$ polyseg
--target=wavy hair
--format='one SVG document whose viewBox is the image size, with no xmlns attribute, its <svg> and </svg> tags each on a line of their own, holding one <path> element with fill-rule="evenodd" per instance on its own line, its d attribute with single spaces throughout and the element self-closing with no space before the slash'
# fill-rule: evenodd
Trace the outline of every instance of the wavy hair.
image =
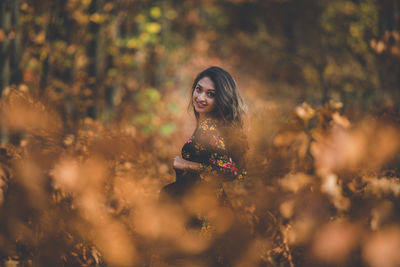
<svg viewBox="0 0 400 267">
<path fill-rule="evenodd" d="M 236 83 L 230 74 L 225 70 L 221 68 L 216 66 L 212 66 L 204 70 L 198 74 L 193 83 L 191 92 L 191 96 L 193 96 L 193 93 L 197 84 L 202 78 L 206 77 L 210 78 L 213 82 L 216 90 L 215 97 L 215 106 L 211 113 L 212 117 L 223 123 L 227 126 L 233 124 L 237 126 L 242 126 L 242 119 L 244 112 L 242 99 L 239 94 L 237 88 Z M 194 107 L 192 99 L 189 103 L 189 107 L 192 108 L 194 113 L 197 120 L 200 118 Z"/>
<path fill-rule="evenodd" d="M 202 78 L 207 77 L 211 79 L 215 87 L 215 104 L 214 108 L 211 112 L 211 116 L 218 121 L 221 127 L 221 133 L 227 140 L 228 147 L 236 161 L 240 162 L 244 153 L 248 148 L 247 139 L 243 131 L 243 118 L 244 114 L 243 101 L 238 92 L 236 83 L 230 74 L 222 68 L 216 66 L 212 66 L 204 70 L 198 74 L 193 83 L 189 105 L 193 110 L 198 123 L 199 115 L 196 111 L 193 104 L 192 97 L 197 84 Z"/>
</svg>

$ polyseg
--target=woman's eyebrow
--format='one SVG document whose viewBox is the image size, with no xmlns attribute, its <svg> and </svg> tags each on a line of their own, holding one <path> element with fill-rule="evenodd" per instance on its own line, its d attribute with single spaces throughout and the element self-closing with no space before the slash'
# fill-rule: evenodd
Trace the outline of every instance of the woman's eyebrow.
<svg viewBox="0 0 400 267">
<path fill-rule="evenodd" d="M 198 84 L 197 82 L 197 86 L 201 88 L 202 90 L 204 88 L 199 82 Z M 212 90 L 215 91 L 215 89 L 213 88 L 206 88 L 204 89 L 208 90 Z"/>
</svg>

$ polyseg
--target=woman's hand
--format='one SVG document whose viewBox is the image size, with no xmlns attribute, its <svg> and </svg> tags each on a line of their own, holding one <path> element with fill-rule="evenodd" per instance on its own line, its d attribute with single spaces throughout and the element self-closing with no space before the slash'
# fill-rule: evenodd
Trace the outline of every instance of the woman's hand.
<svg viewBox="0 0 400 267">
<path fill-rule="evenodd" d="M 174 169 L 187 170 L 188 168 L 188 161 L 183 159 L 183 158 L 179 156 L 175 156 L 173 162 L 173 167 Z"/>
<path fill-rule="evenodd" d="M 185 171 L 200 171 L 201 167 L 199 163 L 190 161 L 184 159 L 180 156 L 175 156 L 173 162 L 173 168 L 175 169 L 179 169 Z"/>
</svg>

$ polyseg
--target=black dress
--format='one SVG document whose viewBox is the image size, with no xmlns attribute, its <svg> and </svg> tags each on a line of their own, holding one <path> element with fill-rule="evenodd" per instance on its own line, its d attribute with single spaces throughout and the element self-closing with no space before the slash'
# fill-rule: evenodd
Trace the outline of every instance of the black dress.
<svg viewBox="0 0 400 267">
<path fill-rule="evenodd" d="M 222 186 L 222 182 L 237 179 L 243 179 L 246 175 L 246 171 L 233 160 L 232 156 L 228 150 L 224 139 L 220 133 L 217 121 L 209 118 L 200 122 L 193 134 L 182 147 L 182 158 L 190 161 L 200 163 L 200 172 L 176 170 L 176 182 L 169 184 L 162 189 L 161 198 L 167 197 L 172 200 L 179 201 L 186 195 L 190 193 L 195 186 L 201 184 L 212 184 L 215 190 L 217 198 L 225 203 L 227 199 Z"/>
</svg>

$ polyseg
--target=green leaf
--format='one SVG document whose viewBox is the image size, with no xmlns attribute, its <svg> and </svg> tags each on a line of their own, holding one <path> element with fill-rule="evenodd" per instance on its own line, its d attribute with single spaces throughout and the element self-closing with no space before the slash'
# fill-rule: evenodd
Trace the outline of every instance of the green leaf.
<svg viewBox="0 0 400 267">
<path fill-rule="evenodd" d="M 165 124 L 160 127 L 160 132 L 161 134 L 166 136 L 171 134 L 172 133 L 176 130 L 176 124 L 174 122 L 170 122 Z"/>
<path fill-rule="evenodd" d="M 150 11 L 150 16 L 154 19 L 158 19 L 161 15 L 162 13 L 160 8 L 158 7 L 153 7 Z"/>
<path fill-rule="evenodd" d="M 161 96 L 158 90 L 153 88 L 150 88 L 145 91 L 145 94 L 150 101 L 154 103 L 155 102 L 159 101 L 161 97 Z"/>
<path fill-rule="evenodd" d="M 161 25 L 159 23 L 155 22 L 151 22 L 151 23 L 146 24 L 146 31 L 151 34 L 155 34 L 159 33 L 161 29 Z"/>
</svg>

